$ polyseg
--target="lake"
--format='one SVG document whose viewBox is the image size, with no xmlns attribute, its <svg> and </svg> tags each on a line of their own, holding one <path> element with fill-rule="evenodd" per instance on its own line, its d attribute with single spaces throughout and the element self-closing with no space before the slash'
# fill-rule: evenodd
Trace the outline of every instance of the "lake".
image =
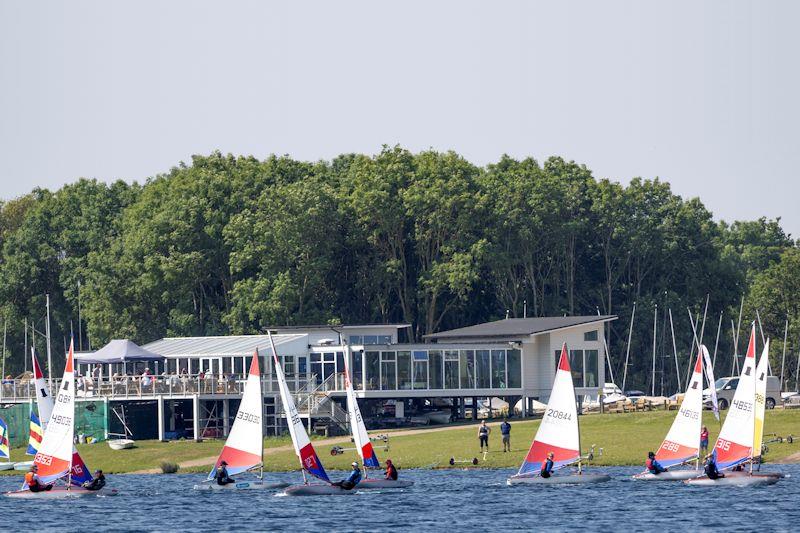
<svg viewBox="0 0 800 533">
<path fill-rule="evenodd" d="M 109 485 L 123 492 L 116 497 L 89 497 L 58 501 L 31 501 L 0 498 L 0 514 L 3 530 L 116 531 L 216 530 L 313 531 L 369 531 L 382 530 L 449 531 L 572 530 L 579 528 L 591 531 L 684 531 L 698 529 L 709 531 L 796 531 L 800 518 L 800 465 L 767 465 L 764 470 L 779 470 L 792 476 L 768 487 L 711 489 L 685 486 L 681 483 L 634 482 L 628 478 L 641 468 L 619 467 L 591 469 L 611 474 L 613 481 L 599 485 L 548 487 L 507 487 L 505 481 L 513 470 L 438 470 L 400 471 L 402 475 L 417 482 L 415 486 L 401 491 L 365 491 L 350 497 L 287 497 L 260 491 L 210 493 L 193 491 L 191 487 L 205 477 L 199 474 L 157 475 L 109 475 Z M 22 477 L 0 477 L 0 490 L 17 489 Z M 267 474 L 268 480 L 300 481 L 300 473 Z M 341 479 L 346 473 L 332 472 L 332 479 Z M 60 522 L 62 516 L 71 518 L 67 523 Z"/>
</svg>

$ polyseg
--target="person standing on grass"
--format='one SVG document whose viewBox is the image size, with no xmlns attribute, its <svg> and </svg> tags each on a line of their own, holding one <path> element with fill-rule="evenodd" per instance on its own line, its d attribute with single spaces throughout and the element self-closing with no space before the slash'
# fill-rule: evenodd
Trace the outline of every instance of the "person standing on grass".
<svg viewBox="0 0 800 533">
<path fill-rule="evenodd" d="M 503 448 L 503 452 L 511 452 L 510 441 L 510 436 L 511 426 L 507 419 L 504 419 L 500 427 L 501 434 L 502 438 Z"/>
<path fill-rule="evenodd" d="M 484 444 L 486 448 L 486 452 L 490 451 L 489 450 L 489 444 L 488 440 L 491 429 L 486 425 L 486 421 L 484 419 L 479 427 L 478 435 L 481 453 L 484 451 Z"/>
<path fill-rule="evenodd" d="M 704 455 L 707 454 L 709 441 L 709 433 L 707 427 L 703 426 L 701 431 L 700 438 L 700 455 Z"/>
</svg>

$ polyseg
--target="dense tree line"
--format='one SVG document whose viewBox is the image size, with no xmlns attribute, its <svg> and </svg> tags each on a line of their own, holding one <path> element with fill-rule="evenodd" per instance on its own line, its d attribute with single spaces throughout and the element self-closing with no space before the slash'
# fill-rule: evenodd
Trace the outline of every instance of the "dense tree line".
<svg viewBox="0 0 800 533">
<path fill-rule="evenodd" d="M 659 179 L 633 179 L 628 186 L 595 177 L 586 166 L 552 156 L 542 164 L 533 159 L 516 160 L 507 156 L 482 168 L 455 153 L 430 151 L 414 154 L 399 147 L 385 147 L 377 156 L 350 154 L 312 164 L 274 155 L 265 160 L 212 153 L 148 180 L 144 185 L 80 180 L 55 192 L 38 189 L 26 196 L 3 203 L 0 212 L 0 300 L 8 326 L 8 368 L 23 369 L 23 319 L 32 321 L 37 348 L 43 350 L 45 294 L 50 294 L 55 353 L 73 330 L 77 339 L 79 307 L 84 348 L 97 347 L 112 338 L 126 337 L 142 343 L 164 336 L 260 333 L 269 325 L 352 322 L 401 322 L 413 324 L 412 341 L 434 331 L 505 317 L 604 313 L 621 317 L 608 328 L 613 370 L 621 374 L 632 305 L 637 302 L 628 385 L 650 388 L 654 319 L 657 323 L 658 385 L 673 393 L 677 385 L 667 311 L 672 311 L 680 362 L 685 370 L 692 336 L 687 306 L 698 316 L 708 294 L 709 310 L 704 341 L 713 344 L 720 312 L 724 312 L 719 367 L 732 366 L 731 317 L 736 321 L 741 297 L 745 296 L 744 323 L 760 310 L 767 335 L 782 339 L 787 312 L 790 322 L 789 362 L 795 361 L 800 331 L 800 250 L 775 220 L 717 223 L 699 199 L 682 199 Z M 778 364 L 782 345 L 776 344 L 773 364 Z"/>
</svg>

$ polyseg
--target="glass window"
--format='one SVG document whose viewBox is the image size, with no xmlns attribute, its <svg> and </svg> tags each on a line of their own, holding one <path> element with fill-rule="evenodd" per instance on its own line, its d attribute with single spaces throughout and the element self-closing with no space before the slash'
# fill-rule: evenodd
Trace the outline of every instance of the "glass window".
<svg viewBox="0 0 800 533">
<path fill-rule="evenodd" d="M 472 350 L 460 350 L 460 374 L 461 378 L 460 381 L 462 389 L 471 389 L 475 388 L 475 352 Z"/>
<path fill-rule="evenodd" d="M 598 339 L 598 332 L 597 330 L 593 330 L 584 333 L 584 341 L 597 341 Z"/>
<path fill-rule="evenodd" d="M 378 343 L 378 340 L 377 336 L 373 335 L 366 335 L 364 336 L 363 337 L 363 344 L 368 345 L 373 345 Z"/>
<path fill-rule="evenodd" d="M 312 363 L 321 361 L 321 354 L 319 353 L 311 353 L 311 361 Z"/>
<path fill-rule="evenodd" d="M 349 337 L 349 344 L 354 345 L 354 344 L 359 345 L 363 344 L 362 343 L 362 336 L 352 335 L 350 336 Z"/>
<path fill-rule="evenodd" d="M 407 351 L 397 351 L 397 378 L 398 388 L 401 390 L 408 390 L 412 389 L 411 374 L 411 352 Z"/>
<path fill-rule="evenodd" d="M 570 350 L 570 363 L 573 380 L 573 385 L 576 387 L 583 387 L 583 350 Z"/>
<path fill-rule="evenodd" d="M 507 388 L 507 382 L 505 372 L 506 368 L 505 359 L 505 350 L 492 350 L 491 355 L 492 359 L 491 361 L 492 383 L 492 388 Z"/>
<path fill-rule="evenodd" d="M 339 375 L 343 373 L 345 369 L 344 362 L 344 356 L 343 352 L 337 352 L 336 355 L 336 371 Z"/>
<path fill-rule="evenodd" d="M 396 390 L 397 386 L 396 375 L 396 361 L 395 352 L 381 352 L 381 390 Z"/>
<path fill-rule="evenodd" d="M 585 387 L 598 387 L 598 350 L 586 350 L 585 353 L 586 362 L 585 369 Z"/>
<path fill-rule="evenodd" d="M 222 361 L 223 365 L 222 371 L 228 376 L 231 372 L 232 366 L 232 361 L 233 357 L 223 357 Z"/>
<path fill-rule="evenodd" d="M 446 350 L 445 354 L 444 369 L 444 387 L 447 389 L 459 389 L 459 365 L 458 352 L 454 351 L 450 352 Z M 448 353 L 454 353 L 456 357 L 449 357 Z"/>
<path fill-rule="evenodd" d="M 429 353 L 429 366 L 430 388 L 433 389 L 443 389 L 443 358 L 441 350 L 431 350 Z"/>
<path fill-rule="evenodd" d="M 192 374 L 198 374 L 199 372 L 199 361 L 196 359 L 189 359 L 190 367 L 189 373 Z"/>
<path fill-rule="evenodd" d="M 511 388 L 521 388 L 521 350 L 513 349 L 507 351 L 507 365 L 508 387 Z"/>
<path fill-rule="evenodd" d="M 373 352 L 369 351 L 364 353 L 365 361 L 365 375 L 364 380 L 366 385 L 365 390 L 379 390 L 379 373 L 380 363 L 379 352 Z"/>
<path fill-rule="evenodd" d="M 353 385 L 354 389 L 362 389 L 362 380 L 363 376 L 362 365 L 362 351 L 351 351 L 352 359 L 352 366 L 351 370 Z"/>
<path fill-rule="evenodd" d="M 293 377 L 295 372 L 295 365 L 294 356 L 283 356 L 283 368 L 285 376 L 289 377 Z"/>
<path fill-rule="evenodd" d="M 242 357 L 235 357 L 234 360 L 234 373 L 238 376 L 242 376 L 244 373 L 244 358 Z"/>
<path fill-rule="evenodd" d="M 303 356 L 300 356 L 298 360 L 298 371 L 299 373 L 302 377 L 306 377 L 308 371 L 307 367 L 307 363 L 308 363 L 307 357 Z"/>
<path fill-rule="evenodd" d="M 392 340 L 392 336 L 382 335 L 378 336 L 378 340 L 379 344 L 391 344 Z"/>
<path fill-rule="evenodd" d="M 477 388 L 490 388 L 491 386 L 490 381 L 490 350 L 476 350 L 476 368 Z"/>
<path fill-rule="evenodd" d="M 428 353 L 425 351 L 413 351 L 413 389 L 424 389 L 428 388 Z"/>
</svg>

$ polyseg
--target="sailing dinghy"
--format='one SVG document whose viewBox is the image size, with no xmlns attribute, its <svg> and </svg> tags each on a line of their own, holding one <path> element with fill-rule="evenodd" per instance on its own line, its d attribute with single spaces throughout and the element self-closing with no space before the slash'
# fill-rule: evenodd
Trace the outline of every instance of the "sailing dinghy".
<svg viewBox="0 0 800 533">
<path fill-rule="evenodd" d="M 287 423 L 295 452 L 300 462 L 304 480 L 304 485 L 293 485 L 286 488 L 284 494 L 292 496 L 335 495 L 343 495 L 354 494 L 356 490 L 346 490 L 332 484 L 313 446 L 303 425 L 286 382 L 282 367 L 277 356 L 277 351 L 270 332 L 268 331 L 279 389 L 283 407 L 286 414 Z M 319 479 L 325 483 L 308 483 L 306 472 Z"/>
<path fill-rule="evenodd" d="M 579 426 L 574 388 L 569 362 L 566 342 L 562 348 L 551 394 L 544 416 L 535 436 L 529 451 L 522 464 L 518 473 L 507 480 L 507 485 L 526 484 L 584 484 L 605 482 L 611 480 L 607 474 L 583 473 L 581 463 Z M 554 458 L 553 474 L 548 479 L 540 476 L 540 466 L 549 452 L 553 452 Z M 555 472 L 574 463 L 578 463 L 578 472 L 574 474 L 559 475 Z"/>
<path fill-rule="evenodd" d="M 25 486 L 20 490 L 7 492 L 5 496 L 17 498 L 53 499 L 92 495 L 96 495 L 101 491 L 91 491 L 75 485 L 80 479 L 92 479 L 74 448 L 75 387 L 73 365 L 73 344 L 71 340 L 63 377 L 54 405 L 50 399 L 50 406 L 49 420 L 45 428 L 42 440 L 34 459 L 34 464 L 38 466 L 38 476 L 42 484 L 55 484 L 58 480 L 67 477 L 67 484 L 63 487 L 54 486 L 50 491 L 32 492 Z M 49 398 L 42 377 L 41 390 L 37 390 L 37 400 L 41 392 L 42 398 Z M 39 403 L 40 413 L 46 413 L 48 408 L 47 401 Z M 116 494 L 117 490 L 104 490 L 104 494 Z M 41 383 L 37 380 L 37 389 Z"/>
<path fill-rule="evenodd" d="M 656 458 L 667 471 L 656 475 L 646 471 L 632 477 L 637 480 L 658 481 L 685 480 L 697 477 L 700 473 L 696 468 L 691 470 L 683 469 L 670 470 L 670 468 L 683 465 L 695 461 L 699 462 L 699 445 L 702 422 L 702 382 L 703 376 L 702 363 L 706 346 L 701 346 L 693 373 L 679 410 L 667 435 L 656 453 Z"/>
<path fill-rule="evenodd" d="M 5 421 L 0 417 L 0 457 L 6 461 L 0 462 L 0 471 L 5 470 L 9 470 L 14 468 L 15 463 L 10 462 L 10 455 L 8 431 L 8 427 Z"/>
<path fill-rule="evenodd" d="M 289 483 L 264 483 L 262 479 L 263 473 L 263 443 L 261 378 L 257 350 L 253 356 L 238 412 L 225 444 L 204 484 L 194 485 L 194 490 L 258 490 L 279 489 L 287 487 Z M 215 473 L 222 461 L 226 461 L 228 473 L 232 476 L 259 468 L 259 479 L 254 481 L 246 480 L 220 485 L 215 482 Z"/>
<path fill-rule="evenodd" d="M 711 480 L 706 475 L 687 480 L 684 483 L 695 486 L 750 486 L 775 484 L 781 478 L 780 474 L 752 473 L 752 465 L 754 454 L 754 445 L 756 441 L 756 402 L 755 325 L 753 323 L 745 361 L 733 399 L 712 453 L 716 455 L 717 466 L 720 472 L 750 462 L 750 471 L 724 472 L 725 477 Z M 769 343 L 766 342 L 762 358 L 768 357 Z M 766 375 L 766 361 L 763 370 Z M 764 431 L 762 422 L 760 431 Z"/>
<path fill-rule="evenodd" d="M 364 479 L 357 485 L 358 489 L 397 488 L 405 488 L 414 485 L 413 481 L 400 479 L 396 480 L 379 478 L 368 478 L 369 468 L 380 469 L 380 464 L 367 432 L 350 377 L 349 369 L 350 351 L 349 345 L 345 346 L 346 351 L 344 359 L 345 369 L 345 386 L 347 398 L 348 415 L 353 441 L 364 468 Z"/>
</svg>

